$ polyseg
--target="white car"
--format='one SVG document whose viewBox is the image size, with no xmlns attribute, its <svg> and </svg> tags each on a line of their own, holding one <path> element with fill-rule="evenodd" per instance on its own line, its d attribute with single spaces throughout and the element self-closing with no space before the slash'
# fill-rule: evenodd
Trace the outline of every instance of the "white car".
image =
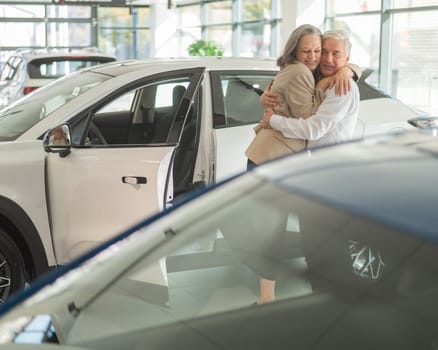
<svg viewBox="0 0 438 350">
<path fill-rule="evenodd" d="M 234 58 L 193 58 L 184 60 L 164 59 L 117 62 L 89 68 L 60 79 L 19 100 L 0 112 L 0 300 L 4 300 L 12 293 L 51 267 L 62 265 L 126 228 L 172 204 L 175 199 L 200 187 L 211 184 L 246 170 L 244 151 L 254 136 L 253 128 L 263 115 L 258 96 L 278 71 L 273 60 Z M 417 114 L 404 105 L 373 90 L 377 95 L 362 102 L 358 136 L 378 131 L 382 132 L 411 127 L 406 121 Z M 362 80 L 359 85 L 367 87 Z"/>
<path fill-rule="evenodd" d="M 4 65 L 0 75 L 0 107 L 4 107 L 16 100 L 42 86 L 60 77 L 83 68 L 110 62 L 115 61 L 115 57 L 101 53 L 95 50 L 85 50 L 70 52 L 43 52 L 31 50 L 19 50 L 14 55 L 10 56 Z"/>
</svg>

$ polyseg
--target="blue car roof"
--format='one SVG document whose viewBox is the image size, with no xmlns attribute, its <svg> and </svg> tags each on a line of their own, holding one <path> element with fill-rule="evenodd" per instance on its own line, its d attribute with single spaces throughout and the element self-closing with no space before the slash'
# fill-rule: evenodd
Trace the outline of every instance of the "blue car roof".
<svg viewBox="0 0 438 350">
<path fill-rule="evenodd" d="M 292 192 L 326 203 L 339 209 L 378 221 L 403 231 L 408 231 L 434 240 L 438 240 L 438 216 L 436 212 L 438 207 L 438 188 L 435 183 L 438 172 L 438 139 L 428 137 L 421 141 L 409 142 L 410 135 L 405 137 L 406 143 L 397 138 L 374 143 L 369 141 L 358 143 L 348 143 L 337 148 L 337 152 L 332 152 L 327 149 L 321 149 L 299 155 L 301 159 L 294 155 L 293 169 L 287 167 L 287 160 L 280 162 L 274 175 L 270 176 L 270 180 Z M 260 169 L 261 176 L 266 176 L 267 169 Z"/>
</svg>

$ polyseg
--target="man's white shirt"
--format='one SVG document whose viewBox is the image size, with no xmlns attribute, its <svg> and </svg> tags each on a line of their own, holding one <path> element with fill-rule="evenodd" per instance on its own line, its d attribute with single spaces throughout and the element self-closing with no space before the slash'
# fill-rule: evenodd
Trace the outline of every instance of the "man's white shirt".
<svg viewBox="0 0 438 350">
<path fill-rule="evenodd" d="M 280 131 L 286 138 L 295 138 L 308 140 L 308 148 L 313 148 L 319 146 L 350 140 L 353 136 L 354 131 L 358 116 L 360 96 L 356 82 L 352 82 L 350 91 L 347 95 L 336 96 L 334 87 L 326 91 L 326 96 L 322 103 L 319 107 L 315 114 L 306 119 L 298 118 L 289 118 L 273 114 L 270 120 L 270 126 L 274 129 Z"/>
</svg>

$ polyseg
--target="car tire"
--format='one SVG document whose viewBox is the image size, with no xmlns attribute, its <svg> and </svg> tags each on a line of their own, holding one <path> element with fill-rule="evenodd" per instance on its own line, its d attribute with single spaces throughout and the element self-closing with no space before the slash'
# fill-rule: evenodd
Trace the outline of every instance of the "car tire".
<svg viewBox="0 0 438 350">
<path fill-rule="evenodd" d="M 14 241 L 0 228 L 0 303 L 5 302 L 7 298 L 16 292 L 24 288 L 25 284 L 25 268 L 23 256 Z"/>
</svg>

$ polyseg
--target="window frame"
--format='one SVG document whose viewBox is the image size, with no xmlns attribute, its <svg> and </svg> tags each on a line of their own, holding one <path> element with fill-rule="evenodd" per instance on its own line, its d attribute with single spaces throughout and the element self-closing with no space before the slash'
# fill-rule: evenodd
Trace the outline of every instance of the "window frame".
<svg viewBox="0 0 438 350">
<path fill-rule="evenodd" d="M 270 77 L 269 81 L 273 79 L 277 73 L 277 71 L 263 70 L 237 70 L 233 71 L 227 70 L 217 70 L 209 72 L 210 76 L 211 85 L 212 101 L 212 109 L 213 127 L 214 129 L 227 128 L 231 127 L 251 124 L 255 124 L 257 121 L 232 125 L 229 125 L 227 121 L 226 110 L 224 98 L 224 92 L 222 88 L 222 76 L 254 76 L 256 75 Z M 262 91 L 264 88 L 261 87 Z"/>
</svg>

